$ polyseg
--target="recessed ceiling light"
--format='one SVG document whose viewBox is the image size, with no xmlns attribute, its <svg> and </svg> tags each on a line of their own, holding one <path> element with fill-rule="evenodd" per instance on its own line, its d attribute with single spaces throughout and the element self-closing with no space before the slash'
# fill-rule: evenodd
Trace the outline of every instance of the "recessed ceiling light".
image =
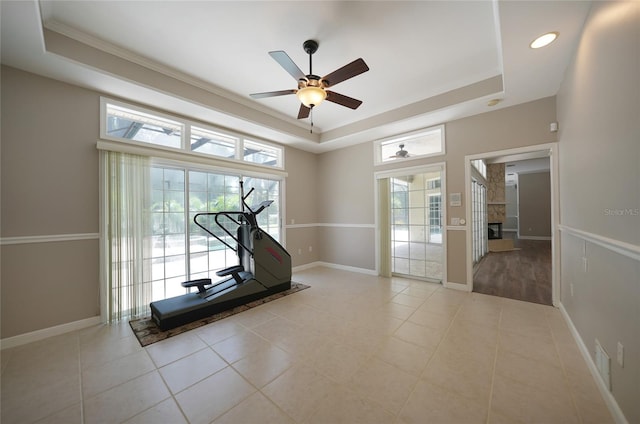
<svg viewBox="0 0 640 424">
<path fill-rule="evenodd" d="M 487 105 L 491 107 L 496 105 L 502 101 L 501 99 L 493 99 L 489 101 L 488 101 Z"/>
<path fill-rule="evenodd" d="M 531 42 L 530 47 L 534 49 L 544 47 L 548 45 L 554 41 L 559 35 L 559 33 L 557 32 L 549 32 L 538 37 L 533 41 Z"/>
</svg>

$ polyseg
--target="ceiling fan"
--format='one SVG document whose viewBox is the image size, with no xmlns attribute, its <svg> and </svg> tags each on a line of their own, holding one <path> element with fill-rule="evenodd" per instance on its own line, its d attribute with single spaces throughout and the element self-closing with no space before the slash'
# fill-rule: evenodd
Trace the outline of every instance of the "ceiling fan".
<svg viewBox="0 0 640 424">
<path fill-rule="evenodd" d="M 283 51 L 273 51 L 269 53 L 286 71 L 298 81 L 298 89 L 293 89 L 250 94 L 251 98 L 258 99 L 293 94 L 297 95 L 301 103 L 297 119 L 303 119 L 308 117 L 312 108 L 319 105 L 325 99 L 332 102 L 355 110 L 363 103 L 361 101 L 326 89 L 369 70 L 363 59 L 359 58 L 323 77 L 318 76 L 313 74 L 312 65 L 312 55 L 317 51 L 319 44 L 314 40 L 308 40 L 303 43 L 304 50 L 309 56 L 309 74 L 305 75 L 287 54 Z"/>
<path fill-rule="evenodd" d="M 400 150 L 395 153 L 396 154 L 388 157 L 391 158 L 407 158 L 410 156 L 408 151 L 406 150 L 404 150 L 405 145 L 404 144 L 400 144 L 399 146 Z"/>
</svg>

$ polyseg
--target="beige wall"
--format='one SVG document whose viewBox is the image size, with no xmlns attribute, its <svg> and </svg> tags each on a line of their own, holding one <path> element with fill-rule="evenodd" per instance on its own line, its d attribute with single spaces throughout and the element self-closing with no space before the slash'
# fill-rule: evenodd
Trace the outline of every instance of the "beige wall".
<svg viewBox="0 0 640 424">
<path fill-rule="evenodd" d="M 99 132 L 99 102 L 97 93 L 2 66 L 2 100 L 1 237 L 49 236 L 98 233 L 98 154 L 95 145 Z M 1 334 L 2 338 L 83 319 L 99 315 L 98 254 L 98 239 L 89 240 L 3 245 L 1 274 L 2 288 Z"/>
<path fill-rule="evenodd" d="M 285 214 L 285 246 L 291 255 L 293 267 L 319 261 L 320 250 L 318 245 L 316 224 L 318 211 L 317 164 L 317 155 L 288 147 L 285 150 L 285 165 L 289 175 L 285 183 L 286 197 Z"/>
<path fill-rule="evenodd" d="M 518 174 L 519 205 L 519 234 L 521 238 L 532 237 L 552 237 L 551 224 L 551 192 L 550 173 L 548 172 L 526 173 Z"/>
<path fill-rule="evenodd" d="M 640 291 L 640 183 L 640 2 L 596 2 L 586 23 L 581 41 L 558 94 L 560 195 L 562 232 L 561 243 L 561 301 L 592 358 L 597 338 L 611 359 L 611 392 L 629 423 L 640 422 Z M 624 368 L 617 364 L 617 342 L 624 344 Z M 585 271 L 582 261 L 588 262 Z"/>
</svg>

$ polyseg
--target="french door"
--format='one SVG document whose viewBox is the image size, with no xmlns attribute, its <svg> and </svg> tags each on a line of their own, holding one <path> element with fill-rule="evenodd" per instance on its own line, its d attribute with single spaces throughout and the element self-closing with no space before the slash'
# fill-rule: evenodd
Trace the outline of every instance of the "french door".
<svg viewBox="0 0 640 424">
<path fill-rule="evenodd" d="M 422 168 L 413 172 L 396 172 L 378 185 L 388 193 L 380 192 L 379 201 L 381 202 L 380 215 L 389 214 L 388 219 L 379 219 L 381 238 L 389 238 L 380 244 L 381 261 L 390 263 L 390 274 L 440 282 L 443 280 L 444 249 L 443 244 L 443 231 L 444 213 L 442 200 L 443 180 L 443 169 L 439 166 Z"/>
</svg>

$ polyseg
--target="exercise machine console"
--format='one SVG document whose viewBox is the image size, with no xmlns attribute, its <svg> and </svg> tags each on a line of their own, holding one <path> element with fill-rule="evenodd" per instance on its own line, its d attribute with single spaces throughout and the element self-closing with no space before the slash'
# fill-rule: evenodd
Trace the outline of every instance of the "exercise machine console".
<svg viewBox="0 0 640 424">
<path fill-rule="evenodd" d="M 237 253 L 239 264 L 217 271 L 216 276 L 224 278 L 214 284 L 210 278 L 204 278 L 183 282 L 182 286 L 188 288 L 197 288 L 197 292 L 193 292 L 183 295 L 150 303 L 152 318 L 161 330 L 167 330 L 253 301 L 291 288 L 291 257 L 284 247 L 258 226 L 257 216 L 272 203 L 270 199 L 251 209 L 245 201 L 253 191 L 253 187 L 245 196 L 242 180 L 240 182 L 241 210 L 204 213 L 199 213 L 194 216 L 194 223 L 210 235 Z M 215 223 L 229 238 L 222 238 L 211 231 L 203 221 L 212 219 Z M 237 226 L 235 234 L 228 228 L 230 222 Z M 235 246 L 231 244 L 230 239 L 235 242 Z"/>
</svg>

